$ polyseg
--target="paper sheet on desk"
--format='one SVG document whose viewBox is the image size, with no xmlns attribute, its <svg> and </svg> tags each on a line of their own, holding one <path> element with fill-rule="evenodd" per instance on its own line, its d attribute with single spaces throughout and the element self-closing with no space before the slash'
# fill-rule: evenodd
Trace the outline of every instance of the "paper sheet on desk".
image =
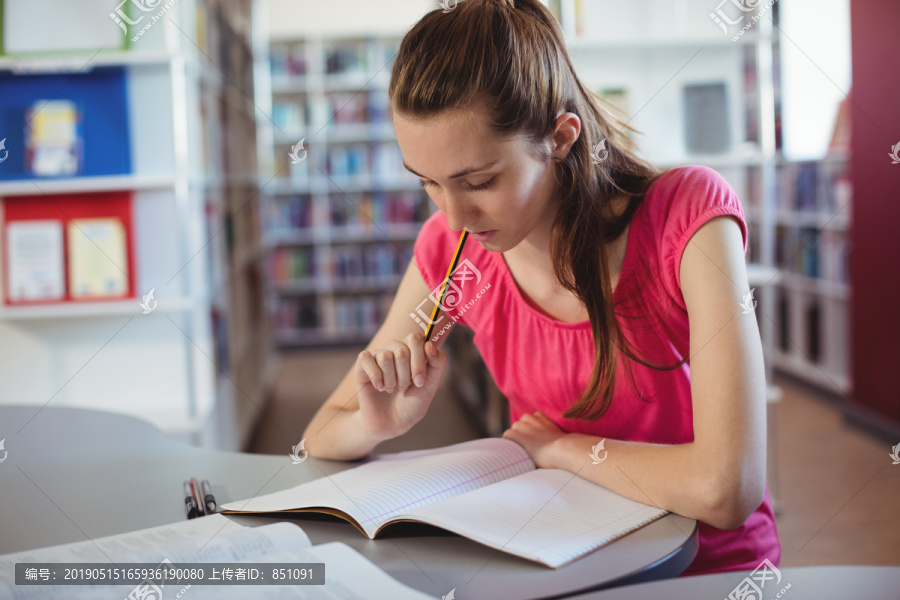
<svg viewBox="0 0 900 600">
<path fill-rule="evenodd" d="M 133 586 L 16 586 L 14 576 L 15 562 L 134 562 L 159 563 L 167 558 L 173 562 L 238 562 L 244 560 L 255 562 L 324 562 L 326 566 L 326 586 L 219 586 L 195 585 L 190 588 L 190 598 L 310 598 L 326 600 L 367 599 L 375 597 L 389 597 L 401 600 L 423 600 L 429 597 L 397 582 L 346 544 L 331 543 L 313 547 L 307 535 L 295 524 L 282 522 L 256 527 L 244 527 L 221 515 L 210 515 L 188 521 L 91 540 L 9 554 L 0 556 L 0 599 L 62 598 L 77 600 L 101 599 L 120 600 L 127 598 Z M 183 589 L 170 589 L 161 600 L 171 600 Z"/>
<path fill-rule="evenodd" d="M 157 527 L 134 531 L 112 536 L 8 554 L 0 556 L 0 598 L 32 598 L 38 592 L 43 595 L 70 595 L 70 586 L 16 586 L 14 573 L 16 562 L 43 562 L 62 563 L 88 562 L 109 563 L 132 562 L 159 563 L 167 558 L 173 562 L 213 560 L 222 562 L 237 561 L 243 558 L 271 553 L 279 543 L 292 543 L 300 547 L 310 546 L 311 542 L 302 530 L 288 523 L 286 528 L 270 529 L 264 533 L 238 524 L 224 516 L 216 514 Z M 84 591 L 87 586 L 79 586 L 79 591 Z"/>
<path fill-rule="evenodd" d="M 266 562 L 323 562 L 326 566 L 326 585 L 270 585 L 264 586 L 242 585 L 194 585 L 181 596 L 184 600 L 245 600 L 249 598 L 264 598 L 268 600 L 369 600 L 387 598 L 394 600 L 433 600 L 434 596 L 423 593 L 394 580 L 380 569 L 346 544 L 336 542 L 319 545 L 298 551 L 266 557 Z M 119 593 L 103 590 L 67 595 L 65 600 L 127 600 L 129 588 L 121 587 Z M 183 588 L 177 587 L 166 592 L 161 600 L 173 600 Z"/>
</svg>

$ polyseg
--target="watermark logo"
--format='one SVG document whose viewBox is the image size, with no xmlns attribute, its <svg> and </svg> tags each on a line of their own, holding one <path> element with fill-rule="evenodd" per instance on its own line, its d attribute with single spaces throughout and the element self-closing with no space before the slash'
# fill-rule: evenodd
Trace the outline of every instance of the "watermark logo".
<svg viewBox="0 0 900 600">
<path fill-rule="evenodd" d="M 5 441 L 6 437 L 4 439 L 0 440 L 0 451 L 2 451 L 2 458 L 0 458 L 0 463 L 2 463 L 7 459 L 8 455 L 8 451 L 5 450 Z"/>
<path fill-rule="evenodd" d="M 129 594 L 125 600 L 162 600 L 163 598 L 162 585 L 158 585 L 152 582 L 142 582 L 136 586 Z"/>
<path fill-rule="evenodd" d="M 158 22 L 167 11 L 174 6 L 177 0 L 167 0 L 164 5 L 162 0 L 123 0 L 109 16 L 123 31 L 127 35 L 129 34 L 128 26 L 135 26 L 144 21 L 145 17 L 148 19 L 141 28 L 130 40 L 134 43 L 157 22 Z M 145 13 L 149 13 L 159 8 L 155 15 L 142 15 L 133 20 L 123 8 L 127 3 Z"/>
<path fill-rule="evenodd" d="M 144 12 L 149 12 L 153 10 L 160 4 L 162 0 L 123 0 L 117 7 L 114 13 L 108 14 L 127 36 L 128 32 L 126 24 L 131 25 L 136 25 L 144 19 L 144 15 L 140 17 L 133 21 L 123 9 L 123 6 L 129 3 Z"/>
<path fill-rule="evenodd" d="M 753 293 L 756 288 L 751 288 L 749 292 L 743 296 L 743 300 L 740 305 L 743 310 L 743 314 L 748 314 L 753 312 L 757 306 L 757 302 L 753 298 Z"/>
<path fill-rule="evenodd" d="M 436 320 L 432 321 L 429 313 L 422 306 L 430 301 L 434 305 L 438 305 L 441 312 L 448 313 L 458 310 L 458 314 L 451 315 L 451 319 L 456 322 L 460 316 L 478 300 L 490 287 L 489 283 L 475 294 L 473 299 L 463 305 L 461 304 L 463 290 L 468 282 L 472 281 L 474 286 L 479 285 L 482 279 L 482 275 L 479 269 L 473 265 L 469 259 L 463 259 L 445 280 L 446 288 L 444 292 L 443 300 L 440 300 L 443 283 L 434 289 L 429 296 L 417 305 L 415 313 L 410 313 L 410 317 L 417 322 L 424 332 L 428 331 L 428 325 L 436 325 L 445 319 L 440 315 Z M 449 321 L 437 334 L 432 337 L 432 341 L 436 342 L 438 338 L 451 328 Z"/>
<path fill-rule="evenodd" d="M 889 155 L 892 160 L 892 164 L 900 164 L 900 141 L 896 145 L 892 146 L 892 151 Z M 0 149 L 2 149 L 2 141 L 0 141 Z"/>
<path fill-rule="evenodd" d="M 175 566 L 167 557 L 153 570 L 159 573 L 163 577 L 151 578 L 146 579 L 137 585 L 128 595 L 124 600 L 163 600 L 163 588 L 166 586 L 164 582 L 168 573 L 168 569 Z M 176 599 L 180 599 L 191 585 L 185 585 L 175 596 Z"/>
<path fill-rule="evenodd" d="M 143 314 L 148 314 L 152 312 L 157 307 L 158 303 L 154 298 L 155 288 L 152 288 L 147 294 L 143 295 L 143 299 L 141 303 L 139 303 L 141 308 L 143 309 Z"/>
<path fill-rule="evenodd" d="M 608 455 L 608 451 L 604 447 L 605 442 L 605 438 L 595 445 L 591 447 L 591 451 L 589 454 L 593 460 L 593 464 L 599 464 L 603 462 L 607 459 Z M 601 450 L 604 452 L 602 458 L 598 455 Z"/>
<path fill-rule="evenodd" d="M 442 600 L 455 600 L 455 588 L 454 588 L 446 595 L 442 595 Z"/>
<path fill-rule="evenodd" d="M 294 465 L 299 464 L 306 460 L 308 456 L 308 451 L 304 450 L 305 438 L 297 445 L 292 447 L 292 453 L 288 455 L 290 456 L 292 460 Z M 302 457 L 299 455 L 302 451 Z"/>
<path fill-rule="evenodd" d="M 609 154 L 608 150 L 605 146 L 607 139 L 603 137 L 593 148 L 591 155 L 594 164 L 599 164 L 603 162 L 608 158 Z"/>
<path fill-rule="evenodd" d="M 762 0 L 722 0 L 713 12 L 708 15 L 721 29 L 724 35 L 728 36 L 730 26 L 738 26 L 745 21 L 744 14 L 756 11 L 731 39 L 735 42 L 760 19 L 777 0 L 769 0 L 767 4 L 762 4 Z M 738 12 L 731 8 L 727 11 L 722 7 L 729 4 L 736 8 Z"/>
<path fill-rule="evenodd" d="M 0 163 L 4 162 L 8 157 L 8 152 L 5 148 L 5 143 L 7 138 L 3 138 L 0 142 L 0 150 L 4 151 L 3 152 L 3 156 L 0 159 Z M 898 144 L 898 147 L 900 147 L 900 144 Z"/>
<path fill-rule="evenodd" d="M 291 152 L 289 155 L 292 164 L 298 164 L 304 160 L 307 156 L 307 151 L 303 148 L 303 144 L 306 138 L 303 138 L 296 144 L 292 146 Z M 298 153 L 302 150 L 302 156 Z"/>
<path fill-rule="evenodd" d="M 892 447 L 892 454 L 889 454 L 893 461 L 893 465 L 900 464 L 900 444 L 896 444 L 898 445 Z M 2 441 L 0 441 L 0 449 L 2 449 Z"/>
<path fill-rule="evenodd" d="M 780 570 L 776 567 L 767 559 L 763 559 L 756 569 L 747 577 L 742 580 L 734 589 L 725 600 L 762 600 L 763 596 L 763 590 L 767 583 L 771 583 L 770 590 L 781 583 L 782 575 Z M 792 585 L 789 583 L 776 594 L 774 598 L 781 598 Z"/>
<path fill-rule="evenodd" d="M 441 0 L 440 4 L 439 2 L 440 7 L 444 9 L 442 12 L 446 14 L 447 13 L 451 12 L 456 8 L 458 4 L 458 0 Z"/>
</svg>

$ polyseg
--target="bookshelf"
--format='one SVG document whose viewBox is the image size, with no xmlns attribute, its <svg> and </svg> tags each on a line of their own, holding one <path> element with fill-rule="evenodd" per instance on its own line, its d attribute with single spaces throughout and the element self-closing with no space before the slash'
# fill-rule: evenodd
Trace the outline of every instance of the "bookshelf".
<svg viewBox="0 0 900 600">
<path fill-rule="evenodd" d="M 15 204 L 48 205 L 51 217 L 67 224 L 74 197 L 87 198 L 102 212 L 106 196 L 124 197 L 129 223 L 127 246 L 129 291 L 124 296 L 19 303 L 11 300 L 5 277 L 0 306 L 0 378 L 5 402 L 78 406 L 129 414 L 150 421 L 169 436 L 200 445 L 235 450 L 244 448 L 265 389 L 263 362 L 269 349 L 259 283 L 262 267 L 252 248 L 259 247 L 255 126 L 252 77 L 253 5 L 247 0 L 180 0 L 134 42 L 129 38 L 154 16 L 131 7 L 125 34 L 108 14 L 117 7 L 89 0 L 97 12 L 59 0 L 41 2 L 42 20 L 30 21 L 34 6 L 22 0 L 0 0 L 4 30 L 0 77 L 24 91 L 11 100 L 2 124 L 10 156 L 0 167 L 0 205 L 6 218 Z M 59 177 L 41 176 L 29 171 L 21 106 L 48 96 L 38 86 L 58 84 L 56 98 L 76 100 L 83 129 L 84 161 L 79 173 Z M 119 97 L 97 86 L 102 76 L 121 77 L 124 93 Z M 4 228 L 0 245 L 0 271 L 8 271 L 8 239 Z M 89 162 L 113 151 L 129 158 L 115 170 L 112 161 Z M 141 304 L 152 289 L 155 294 L 149 312 Z M 35 33 L 25 37 L 10 32 L 23 29 Z M 78 104 L 81 91 L 92 101 Z M 63 31 L 57 38 L 42 33 Z M 121 124 L 109 116 L 122 114 Z"/>
<path fill-rule="evenodd" d="M 851 200 L 852 190 L 846 153 L 834 153 L 823 160 L 798 162 L 783 160 L 778 163 L 778 204 L 775 211 L 775 262 L 782 267 L 781 281 L 777 287 L 776 321 L 778 326 L 775 354 L 777 368 L 830 391 L 846 395 L 851 391 L 849 372 L 849 260 L 850 232 L 849 211 L 842 210 Z"/>
<path fill-rule="evenodd" d="M 267 153 L 259 158 L 265 186 L 262 196 L 262 242 L 267 275 L 267 298 L 276 346 L 283 349 L 331 345 L 358 345 L 367 343 L 384 319 L 402 275 L 412 257 L 412 247 L 421 225 L 434 210 L 416 180 L 402 165 L 402 156 L 387 118 L 389 69 L 401 38 L 388 35 L 321 36 L 306 34 L 272 40 L 261 65 L 267 85 L 258 87 L 258 105 L 269 107 L 272 118 L 259 118 L 259 138 Z"/>
</svg>

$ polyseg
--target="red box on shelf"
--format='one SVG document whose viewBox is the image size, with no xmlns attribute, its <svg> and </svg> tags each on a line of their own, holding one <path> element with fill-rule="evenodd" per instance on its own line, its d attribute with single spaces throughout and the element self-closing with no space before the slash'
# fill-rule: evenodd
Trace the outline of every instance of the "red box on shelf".
<svg viewBox="0 0 900 600">
<path fill-rule="evenodd" d="M 135 285 L 136 278 L 131 193 L 127 191 L 42 195 L 38 196 L 4 197 L 3 202 L 3 267 L 4 303 L 9 306 L 23 306 L 77 302 L 102 302 L 136 298 Z M 68 225 L 75 219 L 115 219 L 121 223 L 125 235 L 126 275 L 126 293 L 104 297 L 78 298 L 72 296 L 70 282 Z M 64 295 L 60 300 L 47 299 L 35 300 L 11 300 L 10 261 L 7 250 L 10 224 L 33 221 L 59 221 L 63 234 Z"/>
</svg>

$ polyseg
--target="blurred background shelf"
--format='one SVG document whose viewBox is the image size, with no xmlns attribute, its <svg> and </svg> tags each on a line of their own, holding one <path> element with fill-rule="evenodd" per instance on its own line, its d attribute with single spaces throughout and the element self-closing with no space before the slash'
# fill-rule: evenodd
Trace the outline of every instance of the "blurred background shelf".
<svg viewBox="0 0 900 600">
<path fill-rule="evenodd" d="M 99 67 L 110 66 L 124 66 L 163 65 L 169 63 L 177 55 L 161 51 L 142 51 L 136 50 L 122 51 L 101 49 L 100 51 L 82 52 L 75 52 L 45 56 L 0 56 L 0 71 L 10 71 L 14 73 L 59 73 L 84 71 Z"/>
<path fill-rule="evenodd" d="M 32 319 L 56 319 L 117 316 L 121 315 L 130 316 L 144 315 L 144 310 L 140 305 L 138 299 L 125 301 L 81 302 L 72 302 L 38 306 L 21 306 L 0 308 L 0 321 L 7 320 Z M 151 311 L 154 314 L 159 314 L 183 312 L 191 310 L 195 303 L 189 298 L 166 298 Z"/>
<path fill-rule="evenodd" d="M 387 116 L 387 81 L 399 38 L 375 32 L 360 35 L 334 36 L 311 33 L 273 37 L 264 56 L 257 63 L 261 73 L 256 104 L 273 117 L 258 119 L 260 145 L 267 150 L 260 157 L 261 179 L 271 180 L 262 191 L 263 236 L 268 274 L 268 302 L 273 318 L 273 338 L 280 349 L 366 344 L 383 320 L 401 276 L 412 258 L 412 245 L 422 224 L 434 209 L 416 179 L 402 167 L 402 158 Z M 304 159 L 298 162 L 288 156 L 295 150 Z"/>
<path fill-rule="evenodd" d="M 43 179 L 45 178 L 31 178 L 20 181 L 6 181 L 0 182 L 0 196 L 18 196 L 86 192 L 96 192 L 120 190 L 130 190 L 134 191 L 163 189 L 174 187 L 177 181 L 176 177 L 168 175 L 123 175 L 119 176 L 107 176 Z"/>
<path fill-rule="evenodd" d="M 4 30 L 0 77 L 24 91 L 57 80 L 55 101 L 92 93 L 108 104 L 108 114 L 124 114 L 124 125 L 100 138 L 87 138 L 86 161 L 100 152 L 115 153 L 124 141 L 130 164 L 124 171 L 101 175 L 84 169 L 72 177 L 41 177 L 28 173 L 24 146 L 25 128 L 9 130 L 16 109 L 5 113 L 3 134 L 10 156 L 0 167 L 0 200 L 4 209 L 27 200 L 54 207 L 50 217 L 68 224 L 75 197 L 103 211 L 104 198 L 126 198 L 128 217 L 129 296 L 124 298 L 20 305 L 11 300 L 5 276 L 0 315 L 0 377 L 4 382 L 3 400 L 40 406 L 48 402 L 122 412 L 150 420 L 170 436 L 206 446 L 235 450 L 244 448 L 259 416 L 245 407 L 262 403 L 267 387 L 260 382 L 275 375 L 263 363 L 273 362 L 262 296 L 262 266 L 249 259 L 259 244 L 253 67 L 252 3 L 245 0 L 181 0 L 134 42 L 122 30 L 107 14 L 117 7 L 104 4 L 96 19 L 80 18 L 95 0 L 82 4 L 48 0 L 38 5 L 19 0 L 0 0 Z M 82 103 L 81 123 L 89 137 L 108 116 Z M 124 103 L 100 90 L 100 83 L 121 72 Z M 31 39 L 17 34 L 34 10 L 39 10 L 41 27 Z M 155 293 L 147 315 L 140 302 L 153 289 Z M 261 397 L 246 399 L 235 389 L 252 390 Z M 7 231 L 3 231 L 2 255 L 6 257 Z M 74 18 L 85 27 L 68 27 Z"/>
</svg>

